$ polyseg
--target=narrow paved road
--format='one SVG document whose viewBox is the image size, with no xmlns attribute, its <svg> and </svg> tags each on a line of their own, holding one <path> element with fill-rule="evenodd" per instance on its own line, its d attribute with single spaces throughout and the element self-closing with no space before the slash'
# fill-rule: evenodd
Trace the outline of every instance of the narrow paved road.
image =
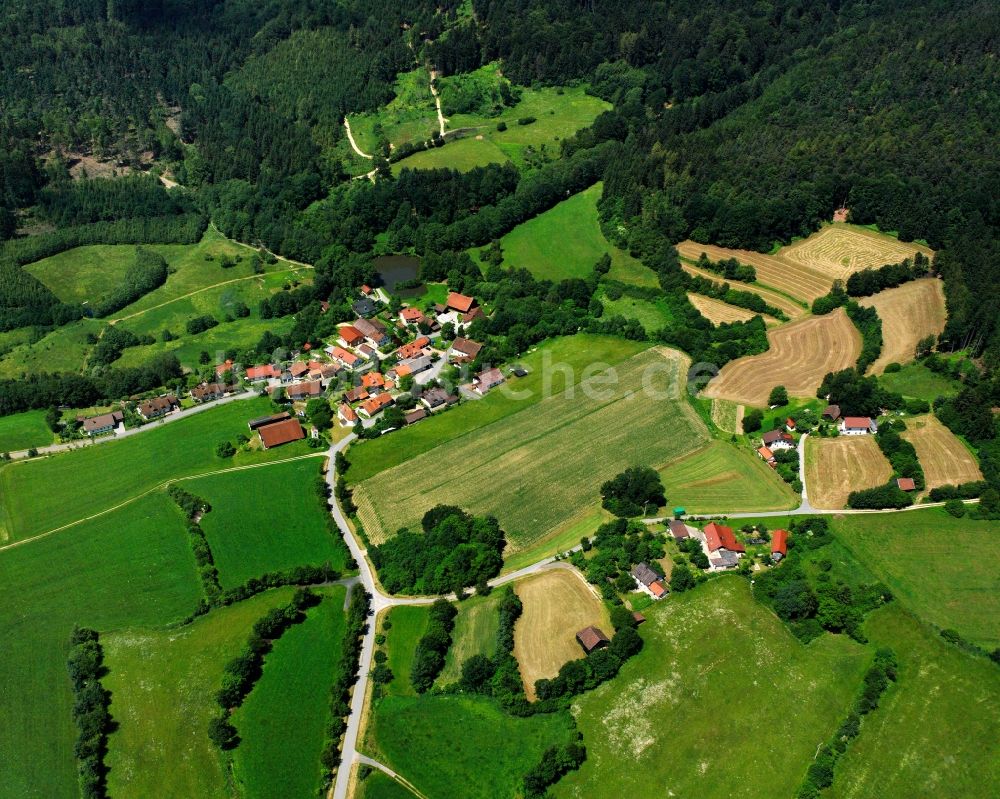
<svg viewBox="0 0 1000 799">
<path fill-rule="evenodd" d="M 255 398 L 259 395 L 253 391 L 246 391 L 230 395 L 214 401 L 201 404 L 189 408 L 174 412 L 156 421 L 148 423 L 140 427 L 126 429 L 113 435 L 105 435 L 36 448 L 38 455 L 57 453 L 95 445 L 109 441 L 120 440 L 191 416 L 211 408 L 237 401 Z M 12 459 L 27 458 L 28 449 L 9 453 Z"/>
</svg>

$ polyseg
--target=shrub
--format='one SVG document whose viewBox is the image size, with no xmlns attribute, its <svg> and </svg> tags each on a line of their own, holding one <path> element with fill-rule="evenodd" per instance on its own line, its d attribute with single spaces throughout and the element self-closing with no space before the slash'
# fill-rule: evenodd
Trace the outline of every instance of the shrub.
<svg viewBox="0 0 1000 799">
<path fill-rule="evenodd" d="M 960 518 L 966 515 L 966 507 L 962 500 L 956 498 L 948 500 L 945 504 L 945 510 L 951 515 L 956 518 Z"/>
<path fill-rule="evenodd" d="M 532 124 L 536 121 L 536 117 L 532 116 L 525 116 L 517 119 L 517 124 L 523 126 Z"/>
</svg>

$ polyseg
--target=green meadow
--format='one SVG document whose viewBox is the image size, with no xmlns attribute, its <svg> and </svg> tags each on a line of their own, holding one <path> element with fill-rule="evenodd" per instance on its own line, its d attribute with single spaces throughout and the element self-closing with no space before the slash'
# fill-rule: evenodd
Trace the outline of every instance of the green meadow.
<svg viewBox="0 0 1000 799">
<path fill-rule="evenodd" d="M 85 366 L 95 338 L 104 326 L 101 321 L 90 319 L 84 319 L 56 329 L 35 341 L 15 346 L 0 359 L 0 377 L 17 378 L 36 372 L 80 372 Z"/>
<path fill-rule="evenodd" d="M 329 689 L 339 658 L 346 625 L 344 610 L 345 588 L 338 586 L 323 590 L 324 601 L 308 611 L 306 620 L 287 629 L 266 657 L 262 675 L 245 701 L 231 718 L 241 740 L 233 755 L 233 772 L 242 796 L 248 799 L 306 798 L 318 795 L 323 783 L 320 759 L 329 713 Z"/>
<path fill-rule="evenodd" d="M 1000 780 L 1000 669 L 984 658 L 973 657 L 948 644 L 895 603 L 874 612 L 864 626 L 873 645 L 891 647 L 899 660 L 899 679 L 885 694 L 878 710 L 866 717 L 860 733 L 838 764 L 832 787 L 823 795 L 831 799 L 936 797 L 940 799 L 961 799 L 994 797 Z"/>
<path fill-rule="evenodd" d="M 579 771 L 566 775 L 550 793 L 556 797 L 613 797 L 641 794 L 655 784 L 660 795 L 715 797 L 763 797 L 793 796 L 818 745 L 830 738 L 851 706 L 871 653 L 844 636 L 825 635 L 806 646 L 799 642 L 775 616 L 752 598 L 748 581 L 727 576 L 648 607 L 641 631 L 645 644 L 641 652 L 626 663 L 617 677 L 574 701 L 574 713 L 589 755 Z"/>
<path fill-rule="evenodd" d="M 194 609 L 202 593 L 179 509 L 163 494 L 145 496 L 129 508 L 81 524 L 75 529 L 0 552 L 0 680 L 0 762 L 5 764 L 0 796 L 43 798 L 77 796 L 77 778 L 73 750 L 76 731 L 70 714 L 73 698 L 66 668 L 69 636 L 75 623 L 106 631 L 140 627 L 158 627 L 183 618 Z"/>
<path fill-rule="evenodd" d="M 387 436 L 353 445 L 347 455 L 351 465 L 346 476 L 350 482 L 357 483 L 446 442 L 464 435 L 538 402 L 547 394 L 557 393 L 580 381 L 586 368 L 594 364 L 615 365 L 647 348 L 648 344 L 609 337 L 579 334 L 544 342 L 518 361 L 529 371 L 527 376 L 510 380 L 510 386 L 526 397 L 514 398 L 502 391 L 491 392 L 481 400 L 470 402 Z M 545 363 L 554 368 L 544 369 Z"/>
<path fill-rule="evenodd" d="M 462 797 L 466 799 L 507 799 L 523 795 L 523 775 L 539 762 L 547 747 L 567 743 L 572 733 L 572 720 L 567 713 L 544 714 L 525 718 L 513 717 L 500 710 L 491 700 L 472 696 L 427 694 L 422 696 L 388 696 L 378 701 L 369 723 L 364 752 L 389 766 L 429 798 Z"/>
<path fill-rule="evenodd" d="M 486 597 L 473 596 L 458 604 L 458 611 L 452 636 L 452 643 L 447 653 L 444 667 L 437 681 L 438 686 L 444 686 L 457 682 L 461 676 L 461 666 L 466 660 L 475 655 L 493 656 L 496 646 L 496 637 L 499 626 L 499 593 L 493 593 Z"/>
<path fill-rule="evenodd" d="M 185 796 L 207 799 L 224 799 L 230 796 L 223 757 L 207 736 L 208 722 L 220 712 L 214 697 L 221 684 L 225 664 L 242 650 L 254 622 L 271 608 L 287 604 L 293 589 L 281 587 L 230 606 L 217 609 L 182 627 L 158 628 L 132 627 L 102 636 L 108 672 L 102 683 L 112 694 L 111 713 L 118 727 L 110 736 L 106 762 L 109 767 L 109 794 L 116 797 Z"/>
<path fill-rule="evenodd" d="M 384 618 L 390 622 L 391 626 L 386 632 L 386 650 L 388 657 L 387 664 L 395 677 L 387 686 L 386 693 L 391 696 L 417 696 L 411 682 L 410 677 L 417 643 L 426 631 L 429 621 L 429 608 L 425 606 L 399 606 L 391 609 Z"/>
<path fill-rule="evenodd" d="M 935 373 L 921 363 L 911 363 L 902 367 L 898 372 L 880 374 L 878 380 L 888 390 L 899 393 L 906 397 L 921 399 L 932 403 L 940 397 L 954 395 L 962 385 L 946 376 Z"/>
<path fill-rule="evenodd" d="M 430 76 L 426 69 L 422 68 L 398 74 L 394 88 L 395 98 L 376 112 L 351 114 L 349 118 L 352 134 L 359 147 L 368 154 L 376 154 L 382 138 L 396 148 L 405 142 L 427 140 L 439 129 L 434 100 L 429 87 Z"/>
<path fill-rule="evenodd" d="M 509 160 L 503 151 L 491 142 L 469 138 L 449 140 L 444 146 L 423 150 L 392 164 L 392 172 L 397 175 L 404 169 L 449 169 L 465 172 L 491 164 L 502 164 Z"/>
<path fill-rule="evenodd" d="M 0 453 L 23 450 L 28 448 L 45 446 L 53 443 L 54 435 L 45 420 L 45 412 L 41 410 L 34 410 L 6 416 L 0 416 Z"/>
<path fill-rule="evenodd" d="M 268 451 L 240 452 L 232 459 L 222 459 L 215 455 L 215 447 L 222 440 L 234 440 L 238 433 L 248 434 L 246 420 L 272 412 L 273 407 L 269 399 L 254 398 L 221 405 L 183 420 L 166 424 L 153 423 L 154 428 L 135 436 L 30 461 L 19 461 L 0 468 L 0 500 L 3 504 L 0 528 L 8 541 L 16 541 L 61 527 L 129 502 L 178 478 L 283 459 L 311 452 L 303 441 Z M 135 509 L 125 504 L 124 517 L 130 520 L 138 515 Z"/>
<path fill-rule="evenodd" d="M 609 317 L 619 315 L 629 319 L 634 319 L 640 323 L 647 333 L 653 334 L 666 326 L 673 320 L 673 315 L 665 299 L 650 300 L 624 295 L 613 301 L 606 293 L 599 298 L 604 308 L 604 316 Z"/>
<path fill-rule="evenodd" d="M 940 628 L 953 628 L 968 639 L 990 650 L 1000 646 L 1000 575 L 993 564 L 999 547 L 996 522 L 956 519 L 940 508 L 901 513 L 843 516 L 835 519 L 833 526 L 838 538 L 849 551 L 891 589 L 898 601 L 922 619 Z"/>
<path fill-rule="evenodd" d="M 644 285 L 657 285 L 654 273 L 624 251 L 612 246 L 604 236 L 599 225 L 597 206 L 603 187 L 601 182 L 559 203 L 552 208 L 514 228 L 500 240 L 504 256 L 503 267 L 527 268 L 537 279 L 560 280 L 570 278 L 585 278 L 590 275 L 596 262 L 606 253 L 611 255 L 612 265 L 609 277 L 626 282 Z"/>
<path fill-rule="evenodd" d="M 321 475 L 319 457 L 274 465 L 267 468 L 220 473 L 184 482 L 185 489 L 207 499 L 213 509 L 202 518 L 201 525 L 209 541 L 222 586 L 228 588 L 244 583 L 250 577 L 303 564 L 321 565 L 328 562 L 335 568 L 343 569 L 348 554 L 341 538 L 328 530 L 329 515 L 312 489 L 315 482 Z"/>
<path fill-rule="evenodd" d="M 726 441 L 713 440 L 703 448 L 659 468 L 669 506 L 684 506 L 689 513 L 753 512 L 797 507 L 800 498 L 762 461 L 754 455 Z"/>
<path fill-rule="evenodd" d="M 373 770 L 358 784 L 357 799 L 413 799 L 414 795 L 411 791 L 381 771 Z"/>
</svg>

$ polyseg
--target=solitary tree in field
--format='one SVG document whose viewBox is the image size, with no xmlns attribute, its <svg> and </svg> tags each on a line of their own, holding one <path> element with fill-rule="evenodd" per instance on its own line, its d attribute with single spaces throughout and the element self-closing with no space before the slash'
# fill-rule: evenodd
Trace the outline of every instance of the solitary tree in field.
<svg viewBox="0 0 1000 799">
<path fill-rule="evenodd" d="M 745 433 L 752 433 L 760 430 L 762 425 L 763 413 L 760 409 L 751 409 L 744 415 L 742 427 Z"/>
<path fill-rule="evenodd" d="M 666 503 L 663 486 L 658 473 L 650 467 L 635 466 L 627 469 L 619 475 L 603 484 L 601 490 L 603 507 L 618 516 L 623 517 L 637 516 L 646 512 L 647 508 L 654 509 Z"/>
<path fill-rule="evenodd" d="M 773 387 L 769 395 L 768 402 L 769 406 L 783 406 L 787 405 L 789 400 L 786 388 L 783 386 L 780 385 Z"/>
</svg>

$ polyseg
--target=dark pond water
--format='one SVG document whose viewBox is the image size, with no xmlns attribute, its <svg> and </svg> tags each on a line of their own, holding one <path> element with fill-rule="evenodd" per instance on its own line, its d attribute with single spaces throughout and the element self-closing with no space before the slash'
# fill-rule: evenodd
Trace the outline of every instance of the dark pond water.
<svg viewBox="0 0 1000 799">
<path fill-rule="evenodd" d="M 395 291 L 397 284 L 417 278 L 420 264 L 419 258 L 409 255 L 386 255 L 375 258 L 373 262 L 382 279 L 384 285 L 387 290 L 394 293 L 401 293 Z M 419 289 L 415 290 L 410 289 L 411 292 L 419 293 Z M 404 295 L 409 292 L 403 290 Z"/>
</svg>

